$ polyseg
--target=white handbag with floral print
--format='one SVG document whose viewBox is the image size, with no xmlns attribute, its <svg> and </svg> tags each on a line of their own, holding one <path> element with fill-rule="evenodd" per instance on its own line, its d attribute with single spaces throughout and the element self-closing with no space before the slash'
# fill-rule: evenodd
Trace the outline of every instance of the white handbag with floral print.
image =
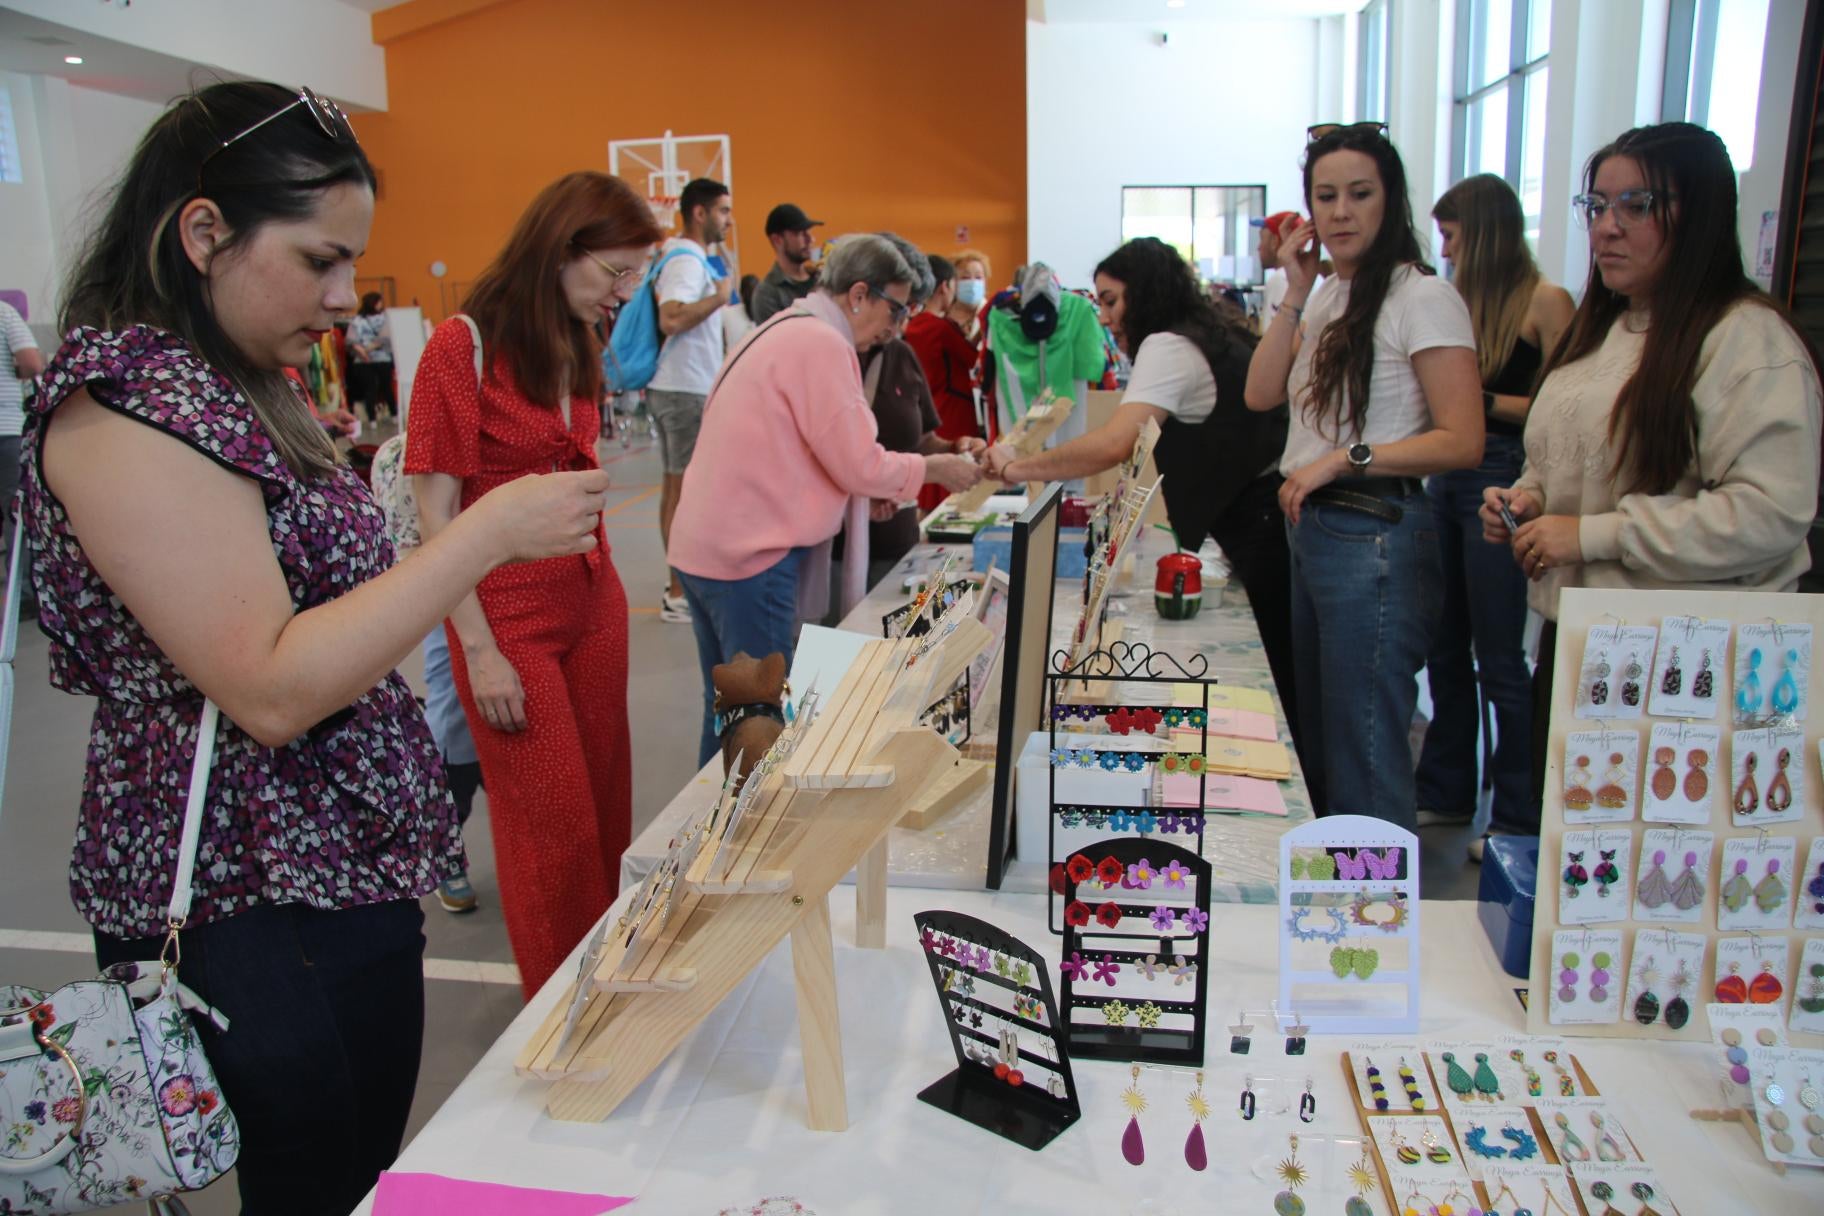
<svg viewBox="0 0 1824 1216">
<path fill-rule="evenodd" d="M 102 976 L 49 991 L 0 984 L 0 1216 L 38 1216 L 80 1212 L 139 1199 L 168 1216 L 186 1210 L 175 1194 L 205 1187 L 231 1168 L 239 1152 L 239 1128 L 222 1097 L 192 1020 L 201 1015 L 226 1031 L 226 1022 L 177 981 L 175 967 L 126 963 L 108 969 Z M 179 850 L 179 866 L 169 910 L 171 960 L 191 901 L 191 882 L 219 715 L 214 702 L 205 702 Z M 3 785 L 13 696 L 13 668 L 24 567 L 23 525 L 15 530 L 4 623 L 0 630 L 0 789 Z"/>
</svg>

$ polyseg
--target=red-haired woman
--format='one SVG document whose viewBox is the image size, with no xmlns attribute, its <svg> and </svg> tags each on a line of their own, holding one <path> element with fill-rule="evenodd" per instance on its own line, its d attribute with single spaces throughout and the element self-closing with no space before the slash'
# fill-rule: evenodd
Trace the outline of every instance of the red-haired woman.
<svg viewBox="0 0 1824 1216">
<path fill-rule="evenodd" d="M 457 689 L 475 738 L 490 808 L 503 912 L 528 999 L 608 906 L 618 889 L 619 862 L 631 833 L 631 769 L 626 707 L 628 656 L 626 601 L 603 534 L 591 553 L 497 569 L 446 621 Z M 637 288 L 653 244 L 662 237 L 645 203 L 624 182 L 600 173 L 578 171 L 548 186 L 523 214 L 503 251 L 474 284 L 464 315 L 443 322 L 425 346 L 410 402 L 405 472 L 413 475 L 426 541 L 492 488 L 529 474 L 598 467 L 593 447 L 599 434 L 600 352 L 594 326 Z M 477 379 L 475 338 L 478 331 L 484 365 Z"/>
</svg>

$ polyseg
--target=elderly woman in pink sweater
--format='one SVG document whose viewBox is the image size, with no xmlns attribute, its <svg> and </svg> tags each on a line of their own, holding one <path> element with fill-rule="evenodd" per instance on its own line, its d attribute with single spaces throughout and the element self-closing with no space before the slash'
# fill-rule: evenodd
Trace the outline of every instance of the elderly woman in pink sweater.
<svg viewBox="0 0 1824 1216">
<path fill-rule="evenodd" d="M 959 491 L 976 483 L 981 472 L 971 455 L 891 453 L 878 443 L 875 419 L 865 393 L 857 353 L 884 340 L 907 311 L 915 275 L 893 243 L 867 234 L 842 241 L 825 264 L 818 289 L 750 334 L 730 357 L 707 400 L 696 449 L 687 470 L 671 532 L 668 559 L 683 583 L 697 640 L 706 696 L 700 762 L 717 753 L 710 670 L 738 653 L 792 656 L 800 565 L 806 552 L 836 534 L 852 495 L 894 503 L 913 500 L 926 481 Z"/>
</svg>

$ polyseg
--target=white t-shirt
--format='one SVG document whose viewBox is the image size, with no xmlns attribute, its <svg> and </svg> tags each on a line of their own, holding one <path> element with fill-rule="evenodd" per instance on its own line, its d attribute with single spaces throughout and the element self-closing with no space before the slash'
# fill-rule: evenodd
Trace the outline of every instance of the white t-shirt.
<svg viewBox="0 0 1824 1216">
<path fill-rule="evenodd" d="M 1441 278 L 1406 267 L 1396 271 L 1376 321 L 1369 404 L 1359 437 L 1348 425 L 1349 402 L 1345 391 L 1341 421 L 1328 418 L 1315 428 L 1303 410 L 1309 395 L 1312 362 L 1322 331 L 1344 314 L 1352 281 L 1334 278 L 1312 296 L 1304 316 L 1304 337 L 1289 378 L 1290 426 L 1279 470 L 1286 475 L 1340 447 L 1359 441 L 1372 445 L 1396 442 L 1432 430 L 1429 408 L 1410 359 L 1423 350 L 1446 347 L 1476 348 L 1473 328 L 1467 307 L 1457 290 Z"/>
<path fill-rule="evenodd" d="M 718 315 L 712 314 L 700 324 L 664 339 L 651 389 L 707 395 L 712 387 L 724 358 L 724 331 Z M 715 285 L 706 263 L 706 250 L 696 242 L 679 236 L 666 241 L 660 256 L 677 249 L 691 250 L 671 259 L 661 271 L 656 284 L 659 307 L 670 302 L 693 304 L 711 295 Z"/>
<path fill-rule="evenodd" d="M 10 305 L 0 301 L 0 345 L 6 348 L 0 352 L 0 437 L 19 436 L 23 429 L 23 389 L 12 352 L 39 347 L 23 317 Z"/>
<path fill-rule="evenodd" d="M 1273 268 L 1266 273 L 1263 289 L 1263 302 L 1264 306 L 1263 325 L 1270 322 L 1277 313 L 1289 289 L 1289 281 L 1283 269 Z M 1316 292 L 1328 281 L 1327 276 L 1319 275 L 1314 281 L 1311 298 L 1315 297 Z"/>
<path fill-rule="evenodd" d="M 1191 339 L 1177 333 L 1157 332 L 1144 339 L 1138 350 L 1122 403 L 1134 402 L 1157 406 L 1187 424 L 1202 422 L 1213 411 L 1217 398 L 1217 387 L 1207 359 Z"/>
</svg>

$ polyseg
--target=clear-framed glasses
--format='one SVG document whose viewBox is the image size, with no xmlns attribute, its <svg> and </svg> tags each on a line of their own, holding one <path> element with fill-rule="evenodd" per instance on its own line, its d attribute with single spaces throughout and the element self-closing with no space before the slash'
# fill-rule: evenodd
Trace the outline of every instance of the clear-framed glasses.
<svg viewBox="0 0 1824 1216">
<path fill-rule="evenodd" d="M 1315 124 L 1307 128 L 1307 143 L 1312 143 L 1337 133 L 1372 132 L 1386 138 L 1389 128 L 1387 122 L 1377 121 L 1363 121 L 1354 123 L 1342 123 L 1332 122 Z"/>
<path fill-rule="evenodd" d="M 1662 198 L 1649 189 L 1629 189 L 1621 192 L 1612 198 L 1600 193 L 1585 194 L 1574 197 L 1572 201 L 1573 211 L 1584 229 L 1594 229 L 1611 209 L 1621 227 L 1626 229 L 1647 221 L 1651 217 L 1656 201 L 1669 205 L 1676 197 L 1668 195 Z"/>
<path fill-rule="evenodd" d="M 645 273 L 646 267 L 642 266 L 625 269 L 618 269 L 605 261 L 590 250 L 579 245 L 576 247 L 587 257 L 613 278 L 612 290 L 619 291 L 625 283 L 630 281 L 637 283 Z"/>
<path fill-rule="evenodd" d="M 266 117 L 224 140 L 204 158 L 198 169 L 199 190 L 203 171 L 213 159 L 236 143 L 297 108 L 303 107 L 325 137 L 335 141 L 345 140 L 358 146 L 358 139 L 345 112 L 332 101 L 321 97 L 307 87 L 301 87 L 297 96 Z"/>
<path fill-rule="evenodd" d="M 891 314 L 892 321 L 897 324 L 905 320 L 909 316 L 910 305 L 893 298 L 880 289 L 870 286 L 868 290 L 870 294 L 887 304 Z"/>
</svg>

